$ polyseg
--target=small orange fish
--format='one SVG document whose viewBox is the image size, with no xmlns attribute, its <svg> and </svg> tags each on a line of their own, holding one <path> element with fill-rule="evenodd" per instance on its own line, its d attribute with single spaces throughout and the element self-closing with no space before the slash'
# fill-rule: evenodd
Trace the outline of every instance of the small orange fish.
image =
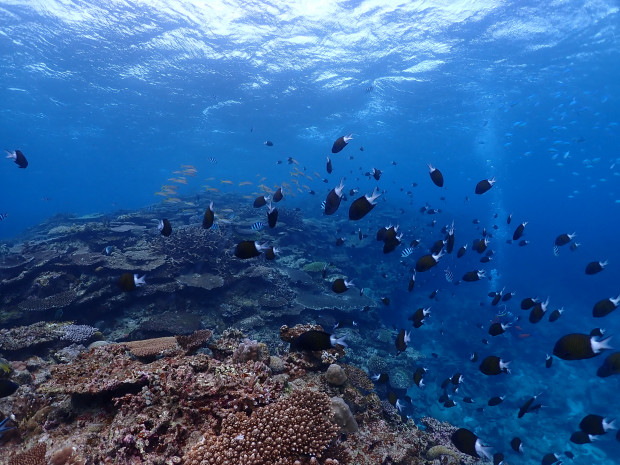
<svg viewBox="0 0 620 465">
<path fill-rule="evenodd" d="M 254 183 L 247 181 L 243 181 L 245 182 L 241 182 L 240 181 L 239 186 L 251 185 Z"/>
<path fill-rule="evenodd" d="M 529 333 L 520 333 L 518 336 L 519 338 L 524 339 L 529 337 L 532 335 Z"/>
<path fill-rule="evenodd" d="M 229 180 L 220 180 L 220 183 L 223 184 L 227 184 L 232 185 L 233 183 L 233 181 Z"/>
</svg>

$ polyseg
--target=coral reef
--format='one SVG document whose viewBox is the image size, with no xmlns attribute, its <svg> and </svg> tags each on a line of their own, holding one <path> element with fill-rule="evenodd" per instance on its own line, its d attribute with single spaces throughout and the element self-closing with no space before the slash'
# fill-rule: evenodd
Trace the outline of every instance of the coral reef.
<svg viewBox="0 0 620 465">
<path fill-rule="evenodd" d="M 60 336 L 60 339 L 68 341 L 75 343 L 82 343 L 87 341 L 91 339 L 99 330 L 88 325 L 78 325 L 70 324 L 63 327 L 64 334 Z"/>
<path fill-rule="evenodd" d="M 186 456 L 186 465 L 216 464 L 227 465 L 260 465 L 264 464 L 283 465 L 291 464 L 295 461 L 306 461 L 307 456 L 322 457 L 325 450 L 336 435 L 336 427 L 329 419 L 331 413 L 329 396 L 317 392 L 296 390 L 288 397 L 255 411 L 249 416 L 242 414 L 230 414 L 223 421 L 219 434 L 209 432 L 200 443 L 193 447 Z"/>
<path fill-rule="evenodd" d="M 201 352 L 191 356 L 197 345 L 208 341 L 212 331 L 203 330 L 183 338 L 192 342 L 182 344 L 176 337 L 164 338 L 165 342 L 146 340 L 134 345 L 160 357 L 146 363 L 129 352 L 131 343 L 109 344 L 81 352 L 75 359 L 63 364 L 34 359 L 22 366 L 14 362 L 15 375 L 22 368 L 30 373 L 20 389 L 21 396 L 0 400 L 0 408 L 13 411 L 19 421 L 19 429 L 8 431 L 2 439 L 11 464 L 22 465 L 26 457 L 41 457 L 41 449 L 46 446 L 61 463 L 80 465 L 85 463 L 110 464 L 138 463 L 147 464 L 279 464 L 295 465 L 378 464 L 413 465 L 426 463 L 429 448 L 440 445 L 450 448 L 450 433 L 455 427 L 437 422 L 427 424 L 428 433 L 417 429 L 411 421 L 404 423 L 395 411 L 388 414 L 376 393 L 357 389 L 352 382 L 369 387 L 363 371 L 344 364 L 348 379 L 338 386 L 328 384 L 321 363 L 308 372 L 305 358 L 271 356 L 266 346 L 235 331 L 229 331 L 221 338 L 207 343 L 216 349 L 211 357 Z M 287 339 L 314 326 L 283 327 L 282 333 Z M 346 441 L 339 440 L 338 431 L 347 432 Z M 23 449 L 32 450 L 22 457 Z"/>
<path fill-rule="evenodd" d="M 46 463 L 45 457 L 47 448 L 45 443 L 39 443 L 31 448 L 10 458 L 7 465 L 45 465 Z"/>
<path fill-rule="evenodd" d="M 385 385 L 376 389 L 365 370 L 390 373 L 392 383 L 404 389 L 411 381 L 407 374 L 418 355 L 411 347 L 394 361 L 394 330 L 381 328 L 376 299 L 356 291 L 338 296 L 331 291 L 330 279 L 344 272 L 347 255 L 330 249 L 312 251 L 298 245 L 324 240 L 318 228 L 304 228 L 300 212 L 280 207 L 280 221 L 288 227 L 268 236 L 247 231 L 247 218 L 256 212 L 245 202 L 230 194 L 215 199 L 216 205 L 238 201 L 239 207 L 208 232 L 201 227 L 203 209 L 189 206 L 182 211 L 157 205 L 141 212 L 123 212 L 106 217 L 57 215 L 28 232 L 28 240 L 0 245 L 0 326 L 0 344 L 2 376 L 21 385 L 15 394 L 0 399 L 1 416 L 15 414 L 17 428 L 3 432 L 0 442 L 6 463 L 59 465 L 122 464 L 165 465 L 189 463 L 320 465 L 425 465 L 442 445 L 468 464 L 469 459 L 451 448 L 450 433 L 454 427 L 436 421 L 423 431 L 401 416 L 389 402 L 383 401 Z M 354 318 L 360 326 L 337 329 L 337 338 L 345 335 L 355 351 L 339 346 L 317 351 L 291 351 L 289 343 L 310 329 L 329 331 L 340 320 Z M 271 262 L 261 256 L 248 262 L 236 259 L 230 250 L 249 234 L 270 239 L 268 243 L 286 250 Z M 145 275 L 147 284 L 128 294 L 116 286 L 122 273 Z M 175 225 L 172 236 L 163 238 L 154 225 L 165 216 Z"/>
</svg>

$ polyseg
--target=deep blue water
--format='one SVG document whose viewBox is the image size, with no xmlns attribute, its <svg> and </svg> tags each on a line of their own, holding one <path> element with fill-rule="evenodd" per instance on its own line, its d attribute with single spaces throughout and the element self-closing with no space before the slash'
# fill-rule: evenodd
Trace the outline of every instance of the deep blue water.
<svg viewBox="0 0 620 465">
<path fill-rule="evenodd" d="M 555 360 L 552 370 L 544 369 L 544 358 L 560 335 L 602 326 L 616 336 L 619 312 L 595 322 L 590 311 L 596 300 L 619 295 L 620 257 L 617 234 L 620 223 L 620 10 L 617 1 L 407 2 L 393 8 L 382 2 L 220 2 L 176 1 L 33 2 L 0 0 L 0 140 L 3 148 L 22 150 L 31 164 L 23 171 L 7 159 L 1 166 L 1 239 L 18 239 L 25 229 L 58 212 L 82 214 L 137 208 L 162 201 L 156 192 L 188 164 L 198 171 L 177 189 L 180 195 L 199 194 L 202 202 L 210 196 L 204 186 L 230 192 L 257 193 L 260 185 L 291 184 L 286 201 L 309 217 L 320 216 L 319 203 L 339 179 L 367 194 L 376 186 L 385 191 L 375 210 L 358 224 L 349 225 L 343 210 L 334 218 L 333 241 L 338 224 L 348 233 L 360 227 L 372 236 L 385 220 L 401 224 L 405 243 L 420 237 L 426 247 L 441 237 L 440 227 L 455 221 L 457 248 L 468 242 L 470 250 L 461 261 L 449 255 L 429 275 L 419 275 L 415 293 L 406 293 L 407 271 L 400 264 L 400 250 L 385 257 L 373 243 L 365 250 L 350 248 L 351 257 L 371 267 L 393 269 L 393 280 L 385 285 L 394 300 L 386 322 L 404 327 L 412 310 L 428 303 L 427 294 L 441 288 L 430 322 L 415 332 L 414 347 L 441 355 L 423 393 L 411 391 L 421 411 L 472 429 L 499 450 L 516 434 L 527 440 L 527 459 L 508 456 L 508 461 L 538 463 L 544 452 L 572 450 L 579 456 L 574 463 L 620 463 L 620 445 L 609 434 L 594 446 L 569 445 L 568 438 L 586 412 L 618 417 L 617 378 L 598 379 L 595 374 L 605 355 L 582 363 Z M 564 306 L 565 312 L 557 323 L 521 324 L 526 339 L 515 330 L 483 347 L 480 342 L 493 315 L 487 292 L 504 288 L 517 292 L 507 308 L 524 317 L 517 303 L 526 296 L 550 297 L 550 310 Z M 503 406 L 480 413 L 462 404 L 448 412 L 436 403 L 440 378 L 458 369 L 466 374 L 465 391 L 509 395 Z M 513 360 L 513 374 L 488 380 L 467 359 L 472 350 Z M 473 269 L 496 270 L 497 280 L 452 286 L 442 278 L 447 265 L 457 278 Z M 482 266 L 470 246 L 484 226 L 492 235 L 493 262 Z M 544 410 L 517 422 L 514 410 L 524 398 L 543 391 Z M 339 154 L 333 155 L 334 173 L 327 176 L 324 162 L 336 137 L 353 132 L 354 140 Z M 563 247 L 558 258 L 551 253 L 554 237 L 574 232 L 580 245 L 574 253 Z M 379 278 L 358 273 L 353 261 L 349 274 L 380 295 Z M 526 220 L 526 247 L 506 243 L 516 226 Z M 426 162 L 440 168 L 446 181 L 442 190 L 430 183 Z M 473 194 L 476 182 L 493 176 L 498 182 L 483 196 Z M 585 264 L 598 260 L 610 263 L 599 275 L 585 276 Z M 362 176 L 373 167 L 384 170 L 380 182 Z M 433 216 L 418 213 L 425 203 L 443 211 Z M 290 175 L 295 166 L 313 179 Z M 406 260 L 411 266 L 421 254 L 421 248 Z"/>
</svg>

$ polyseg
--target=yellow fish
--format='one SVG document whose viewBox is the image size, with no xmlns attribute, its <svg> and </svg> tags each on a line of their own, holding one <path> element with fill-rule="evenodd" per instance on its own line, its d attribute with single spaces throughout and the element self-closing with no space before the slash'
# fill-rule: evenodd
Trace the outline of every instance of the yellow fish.
<svg viewBox="0 0 620 465">
<path fill-rule="evenodd" d="M 206 191 L 215 192 L 219 192 L 219 189 L 214 187 L 206 186 L 204 186 Z"/>
<path fill-rule="evenodd" d="M 223 184 L 227 184 L 232 185 L 233 183 L 233 181 L 229 180 L 220 180 L 220 183 Z"/>
<path fill-rule="evenodd" d="M 182 200 L 176 197 L 170 197 L 165 199 L 164 198 L 163 202 L 170 203 L 180 203 L 181 201 Z"/>
<path fill-rule="evenodd" d="M 241 182 L 240 181 L 239 186 L 251 185 L 254 183 L 247 181 L 243 181 L 245 182 Z"/>
</svg>

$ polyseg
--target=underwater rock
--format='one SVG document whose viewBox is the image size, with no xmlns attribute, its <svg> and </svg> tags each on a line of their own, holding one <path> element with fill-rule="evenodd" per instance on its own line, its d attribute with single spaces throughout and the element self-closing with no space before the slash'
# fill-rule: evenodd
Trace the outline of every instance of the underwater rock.
<svg viewBox="0 0 620 465">
<path fill-rule="evenodd" d="M 354 433 L 358 431 L 358 425 L 349 407 L 341 397 L 331 397 L 332 419 L 340 428 L 340 433 Z"/>
<path fill-rule="evenodd" d="M 346 374 L 344 370 L 340 365 L 336 364 L 331 364 L 327 369 L 326 374 L 325 372 L 325 377 L 328 383 L 339 386 L 343 385 L 347 380 Z"/>
</svg>

